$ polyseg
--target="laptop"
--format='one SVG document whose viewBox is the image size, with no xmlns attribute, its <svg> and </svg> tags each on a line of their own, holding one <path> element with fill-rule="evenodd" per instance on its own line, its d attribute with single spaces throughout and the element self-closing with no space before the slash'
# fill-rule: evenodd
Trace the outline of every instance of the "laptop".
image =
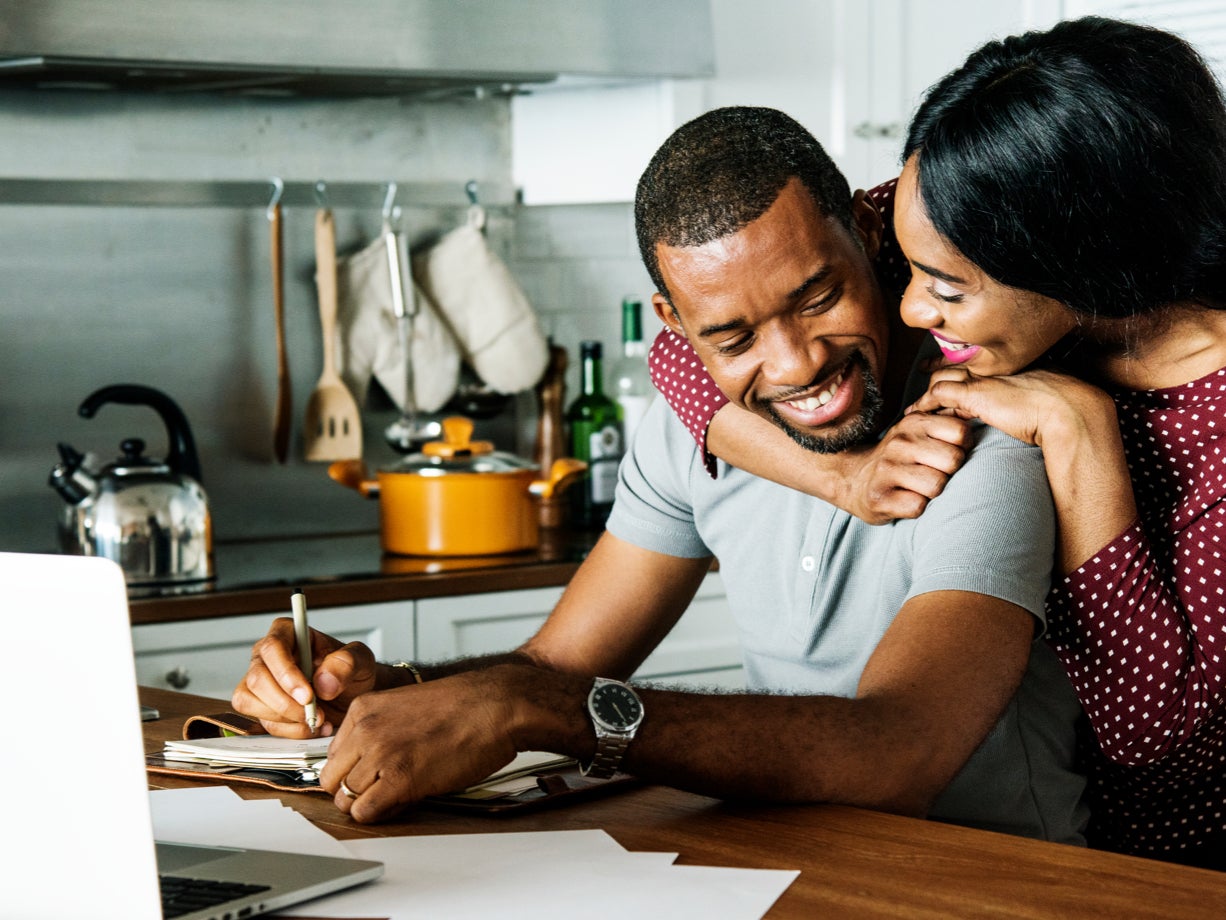
<svg viewBox="0 0 1226 920">
<path fill-rule="evenodd" d="M 0 553 L 0 628 L 7 640 L 1 672 L 6 686 L 0 780 L 5 799 L 2 916 L 31 920 L 72 918 L 158 920 L 163 917 L 160 876 L 239 884 L 231 901 L 173 914 L 188 920 L 236 920 L 283 908 L 380 877 L 382 863 L 235 848 L 199 847 L 154 840 L 125 583 L 121 569 L 112 561 L 97 557 Z"/>
</svg>

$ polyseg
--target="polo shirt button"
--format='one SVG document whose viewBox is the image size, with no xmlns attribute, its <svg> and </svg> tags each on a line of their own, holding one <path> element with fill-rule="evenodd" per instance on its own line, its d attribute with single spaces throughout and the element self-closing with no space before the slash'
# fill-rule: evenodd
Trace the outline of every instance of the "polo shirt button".
<svg viewBox="0 0 1226 920">
<path fill-rule="evenodd" d="M 812 572 L 816 567 L 816 562 L 813 556 L 805 555 L 801 560 L 801 567 L 804 572 Z"/>
</svg>

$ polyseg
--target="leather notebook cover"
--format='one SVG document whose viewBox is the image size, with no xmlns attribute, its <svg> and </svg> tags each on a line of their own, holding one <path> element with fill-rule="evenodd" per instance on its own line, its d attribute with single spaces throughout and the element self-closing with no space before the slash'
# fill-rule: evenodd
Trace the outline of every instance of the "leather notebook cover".
<svg viewBox="0 0 1226 920">
<path fill-rule="evenodd" d="M 146 755 L 147 771 L 151 773 L 178 776 L 194 779 L 211 779 L 256 784 L 283 791 L 304 792 L 328 795 L 319 785 L 317 779 L 303 779 L 293 770 L 241 768 L 168 760 L 160 753 Z M 185 722 L 181 733 L 184 740 L 265 734 L 259 723 L 233 712 L 191 716 Z"/>
</svg>

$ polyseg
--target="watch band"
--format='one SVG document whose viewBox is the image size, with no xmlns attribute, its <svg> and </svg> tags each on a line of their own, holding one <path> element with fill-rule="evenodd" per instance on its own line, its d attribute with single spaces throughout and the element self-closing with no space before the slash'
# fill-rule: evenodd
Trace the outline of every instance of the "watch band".
<svg viewBox="0 0 1226 920">
<path fill-rule="evenodd" d="M 603 779 L 612 777 L 617 771 L 626 750 L 632 738 L 629 734 L 621 735 L 616 735 L 608 733 L 598 734 L 596 750 L 590 765 L 580 765 L 582 775 L 589 777 Z"/>
</svg>

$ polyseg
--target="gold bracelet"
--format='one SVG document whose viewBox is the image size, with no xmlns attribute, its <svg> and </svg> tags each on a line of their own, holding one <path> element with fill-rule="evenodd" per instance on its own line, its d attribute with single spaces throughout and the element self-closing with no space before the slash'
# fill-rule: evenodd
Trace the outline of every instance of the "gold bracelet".
<svg viewBox="0 0 1226 920">
<path fill-rule="evenodd" d="M 408 670 L 414 679 L 415 683 L 420 684 L 424 683 L 424 679 L 418 667 L 413 663 L 406 661 L 399 661 L 392 663 L 392 667 L 399 668 Z"/>
</svg>

